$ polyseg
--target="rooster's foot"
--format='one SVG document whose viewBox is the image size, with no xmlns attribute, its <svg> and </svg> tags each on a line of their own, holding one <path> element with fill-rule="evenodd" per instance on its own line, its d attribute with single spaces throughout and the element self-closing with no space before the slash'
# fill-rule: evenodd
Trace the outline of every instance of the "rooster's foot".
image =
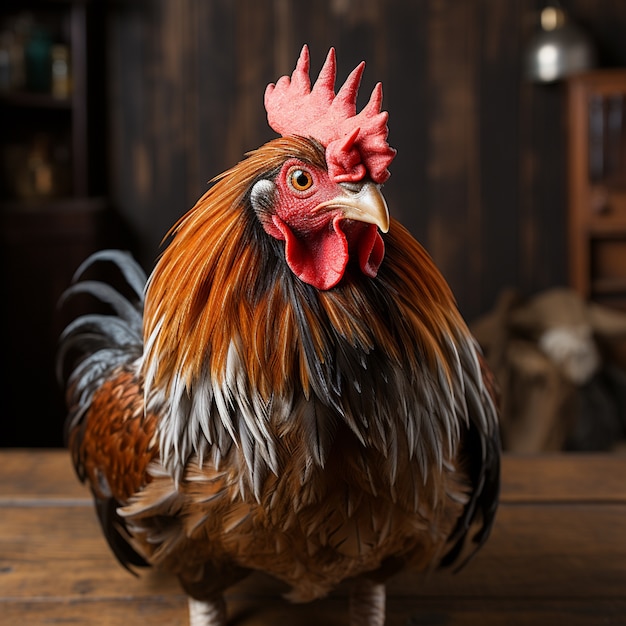
<svg viewBox="0 0 626 626">
<path fill-rule="evenodd" d="M 197 600 L 189 597 L 189 626 L 226 626 L 226 605 L 223 596 L 220 594 L 209 600 Z"/>
<path fill-rule="evenodd" d="M 350 626 L 383 626 L 385 621 L 385 612 L 386 590 L 384 584 L 375 583 L 366 579 L 362 579 L 355 582 L 350 595 Z"/>
</svg>

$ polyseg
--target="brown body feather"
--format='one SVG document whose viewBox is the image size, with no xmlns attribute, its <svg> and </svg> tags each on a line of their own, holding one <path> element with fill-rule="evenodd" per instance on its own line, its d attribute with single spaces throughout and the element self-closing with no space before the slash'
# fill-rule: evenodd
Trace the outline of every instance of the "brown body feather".
<svg viewBox="0 0 626 626">
<path fill-rule="evenodd" d="M 194 458 L 178 487 L 167 473 L 158 471 L 149 486 L 123 510 L 124 518 L 142 553 L 154 564 L 177 573 L 183 581 L 202 581 L 202 593 L 208 597 L 225 587 L 222 577 L 215 577 L 215 571 L 263 571 L 287 583 L 292 589 L 290 596 L 293 600 L 306 601 L 326 594 L 344 580 L 364 574 L 384 578 L 407 565 L 424 569 L 434 566 L 449 546 L 449 539 L 468 499 L 469 480 L 451 465 L 424 484 L 415 483 L 416 467 L 408 463 L 399 470 L 398 479 L 392 487 L 384 477 L 374 476 L 370 468 L 384 465 L 385 459 L 376 454 L 362 454 L 354 437 L 346 434 L 344 442 L 340 438 L 324 469 L 314 468 L 303 485 L 300 465 L 295 455 L 285 455 L 280 477 L 270 475 L 257 499 L 241 488 L 237 459 L 227 459 L 222 470 L 200 466 Z M 432 497 L 433 491 L 441 494 L 435 502 Z"/>
<path fill-rule="evenodd" d="M 448 287 L 422 247 L 395 221 L 386 237 L 386 257 L 375 280 L 350 271 L 338 288 L 322 292 L 300 282 L 285 265 L 280 242 L 268 240 L 248 202 L 249 187 L 261 177 L 270 177 L 288 155 L 323 164 L 323 150 L 313 141 L 295 138 L 272 141 L 223 176 L 173 230 L 173 238 L 148 282 L 144 321 L 144 354 L 137 366 L 118 371 L 96 391 L 70 436 L 75 462 L 97 495 L 117 500 L 131 544 L 148 562 L 176 571 L 191 596 L 207 597 L 253 569 L 264 570 L 292 585 L 296 600 L 321 596 L 343 579 L 364 574 L 383 577 L 408 564 L 424 568 L 436 565 L 450 550 L 455 558 L 473 521 L 482 525 L 476 540 L 482 544 L 492 524 L 498 492 L 498 443 L 495 411 L 472 338 L 457 310 Z M 69 391 L 70 405 L 80 403 Z"/>
<path fill-rule="evenodd" d="M 132 373 L 127 371 L 119 371 L 102 385 L 94 396 L 91 406 L 81 428 L 70 432 L 69 443 L 75 466 L 80 467 L 86 479 L 98 497 L 112 497 L 119 502 L 125 502 L 149 482 L 148 467 L 158 456 L 155 416 L 145 416 L 142 389 Z"/>
</svg>

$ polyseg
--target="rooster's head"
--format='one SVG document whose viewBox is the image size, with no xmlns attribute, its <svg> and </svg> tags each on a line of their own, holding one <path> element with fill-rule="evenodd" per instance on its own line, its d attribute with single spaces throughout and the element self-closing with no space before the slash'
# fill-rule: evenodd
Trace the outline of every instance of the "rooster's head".
<svg viewBox="0 0 626 626">
<path fill-rule="evenodd" d="M 285 242 L 285 259 L 291 270 L 303 281 L 323 290 L 332 288 L 341 281 L 350 262 L 354 262 L 366 276 L 375 277 L 384 255 L 384 244 L 381 235 L 389 230 L 389 213 L 379 187 L 390 176 L 387 167 L 396 154 L 387 142 L 387 113 L 381 111 L 382 89 L 380 83 L 375 87 L 368 103 L 360 113 L 356 114 L 356 97 L 365 63 L 356 67 L 335 96 L 334 89 L 336 70 L 335 54 L 332 48 L 315 84 L 311 87 L 309 76 L 309 53 L 305 45 L 291 78 L 286 76 L 266 89 L 265 102 L 270 126 L 294 146 L 292 153 L 271 177 L 258 180 L 251 189 L 252 205 L 267 234 Z"/>
</svg>

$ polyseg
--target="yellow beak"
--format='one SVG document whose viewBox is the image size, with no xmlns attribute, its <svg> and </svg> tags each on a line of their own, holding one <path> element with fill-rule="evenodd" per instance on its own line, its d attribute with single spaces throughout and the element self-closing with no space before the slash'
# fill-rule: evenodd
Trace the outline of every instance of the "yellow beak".
<svg viewBox="0 0 626 626">
<path fill-rule="evenodd" d="M 388 232 L 390 220 L 388 208 L 379 186 L 369 181 L 364 183 L 340 183 L 341 193 L 331 200 L 321 203 L 315 208 L 316 212 L 325 209 L 337 209 L 341 210 L 344 218 L 377 225 L 380 230 L 384 233 Z"/>
</svg>

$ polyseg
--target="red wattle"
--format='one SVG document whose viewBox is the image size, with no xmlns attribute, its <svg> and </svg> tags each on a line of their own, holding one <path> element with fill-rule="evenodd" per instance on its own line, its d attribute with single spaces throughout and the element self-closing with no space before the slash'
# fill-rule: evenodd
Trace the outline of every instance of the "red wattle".
<svg viewBox="0 0 626 626">
<path fill-rule="evenodd" d="M 273 216 L 273 222 L 285 241 L 285 258 L 290 269 L 303 281 L 321 290 L 327 290 L 336 286 L 343 278 L 351 253 L 357 258 L 360 269 L 366 276 L 372 278 L 376 276 L 384 255 L 384 242 L 375 225 L 345 220 L 340 217 L 335 218 L 329 227 L 315 232 L 308 236 L 297 236 L 278 216 Z"/>
<path fill-rule="evenodd" d="M 383 259 L 385 249 L 384 242 L 376 226 L 370 223 L 358 243 L 358 248 L 359 264 L 362 272 L 369 277 L 374 278 L 377 274 Z"/>
<path fill-rule="evenodd" d="M 273 220 L 285 240 L 285 255 L 286 261 L 291 270 L 303 281 L 321 290 L 328 290 L 337 285 L 342 278 L 349 259 L 347 240 L 343 234 L 330 227 L 314 233 L 310 236 L 296 236 L 288 226 L 274 215 Z"/>
</svg>

